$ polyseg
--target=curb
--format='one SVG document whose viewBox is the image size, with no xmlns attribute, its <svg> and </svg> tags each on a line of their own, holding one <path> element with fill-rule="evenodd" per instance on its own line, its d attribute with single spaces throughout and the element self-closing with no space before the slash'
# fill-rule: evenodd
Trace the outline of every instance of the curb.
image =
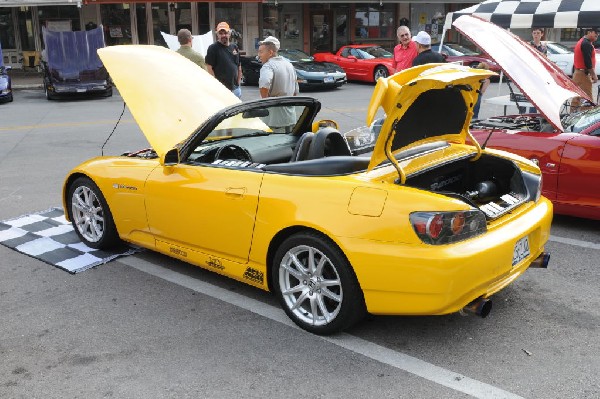
<svg viewBox="0 0 600 399">
<path fill-rule="evenodd" d="M 12 90 L 17 90 L 36 89 L 42 89 L 43 87 L 44 86 L 40 83 L 41 84 L 22 84 L 12 85 Z"/>
</svg>

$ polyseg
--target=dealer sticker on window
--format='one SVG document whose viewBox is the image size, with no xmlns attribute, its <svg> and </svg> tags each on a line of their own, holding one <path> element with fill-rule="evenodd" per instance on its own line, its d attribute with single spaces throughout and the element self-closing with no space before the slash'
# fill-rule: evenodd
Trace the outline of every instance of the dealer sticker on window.
<svg viewBox="0 0 600 399">
<path fill-rule="evenodd" d="M 517 241 L 514 248 L 512 264 L 513 267 L 529 256 L 530 252 L 528 236 L 525 236 Z"/>
</svg>

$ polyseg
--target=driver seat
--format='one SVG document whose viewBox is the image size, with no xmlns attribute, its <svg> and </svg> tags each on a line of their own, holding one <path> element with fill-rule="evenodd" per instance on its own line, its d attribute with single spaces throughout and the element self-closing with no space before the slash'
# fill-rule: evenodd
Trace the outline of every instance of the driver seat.
<svg viewBox="0 0 600 399">
<path fill-rule="evenodd" d="M 307 159 L 318 159 L 330 156 L 351 156 L 352 154 L 350 149 L 346 141 L 341 133 L 332 127 L 325 127 L 317 131 L 308 151 Z"/>
<path fill-rule="evenodd" d="M 314 138 L 315 134 L 311 132 L 306 132 L 299 138 L 294 148 L 292 156 L 289 162 L 294 162 L 309 159 L 308 156 L 309 149 Z"/>
</svg>

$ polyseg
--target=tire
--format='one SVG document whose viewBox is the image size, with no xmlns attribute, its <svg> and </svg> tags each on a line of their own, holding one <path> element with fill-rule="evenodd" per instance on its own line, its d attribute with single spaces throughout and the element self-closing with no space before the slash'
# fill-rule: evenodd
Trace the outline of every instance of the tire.
<svg viewBox="0 0 600 399">
<path fill-rule="evenodd" d="M 48 100 L 50 101 L 56 99 L 55 95 L 50 93 L 48 89 L 47 85 L 44 86 L 45 90 L 45 95 L 47 99 Z"/>
<path fill-rule="evenodd" d="M 327 238 L 314 233 L 305 232 L 293 235 L 284 241 L 276 252 L 272 269 L 274 291 L 287 315 L 301 328 L 315 334 L 326 335 L 342 331 L 360 320 L 366 313 L 362 292 L 352 268 L 339 248 Z"/>
<path fill-rule="evenodd" d="M 385 67 L 381 66 L 379 66 L 375 68 L 373 76 L 375 83 L 380 78 L 386 78 L 389 76 L 388 71 Z"/>
<path fill-rule="evenodd" d="M 100 190 L 92 180 L 86 177 L 79 177 L 69 187 L 67 200 L 69 215 L 75 231 L 84 244 L 92 248 L 99 249 L 108 249 L 116 246 L 120 242 L 111 212 Z"/>
</svg>

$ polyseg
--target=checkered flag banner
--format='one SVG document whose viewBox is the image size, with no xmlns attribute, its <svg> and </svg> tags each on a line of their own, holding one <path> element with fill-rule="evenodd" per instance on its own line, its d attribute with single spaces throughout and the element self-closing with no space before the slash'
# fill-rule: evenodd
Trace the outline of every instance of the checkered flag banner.
<svg viewBox="0 0 600 399">
<path fill-rule="evenodd" d="M 517 29 L 522 28 L 579 28 L 600 26 L 600 0 L 488 0 L 465 9 L 448 14 L 444 28 L 450 30 L 452 22 L 462 15 L 473 15 L 493 23 L 503 28 Z"/>
<path fill-rule="evenodd" d="M 66 221 L 62 208 L 52 208 L 47 210 L 22 216 L 14 219 L 0 221 L 0 244 L 74 274 L 108 262 L 118 257 L 132 254 L 143 249 L 125 245 L 110 251 L 97 250 L 86 246 L 80 240 L 70 223 Z"/>
</svg>

